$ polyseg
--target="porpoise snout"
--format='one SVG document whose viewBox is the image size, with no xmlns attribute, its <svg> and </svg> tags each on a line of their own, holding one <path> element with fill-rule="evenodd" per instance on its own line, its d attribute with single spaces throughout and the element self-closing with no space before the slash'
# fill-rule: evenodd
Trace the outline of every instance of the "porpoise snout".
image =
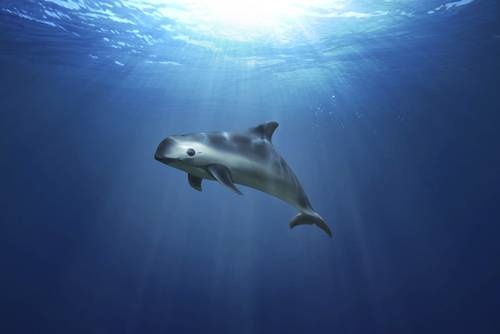
<svg viewBox="0 0 500 334">
<path fill-rule="evenodd" d="M 170 151 L 171 152 L 175 144 L 174 138 L 168 137 L 165 139 L 159 144 L 154 156 L 156 160 L 166 163 L 167 163 L 171 162 L 176 160 L 168 157 Z"/>
</svg>

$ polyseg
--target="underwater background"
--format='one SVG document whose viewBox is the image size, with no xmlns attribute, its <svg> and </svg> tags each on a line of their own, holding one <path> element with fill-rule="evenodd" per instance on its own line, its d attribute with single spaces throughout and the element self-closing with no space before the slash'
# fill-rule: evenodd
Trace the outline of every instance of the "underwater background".
<svg viewBox="0 0 500 334">
<path fill-rule="evenodd" d="M 500 19 L 498 2 L 485 0 L 437 1 L 314 0 L 310 1 L 68 0 L 1 0 L 0 9 L 0 333 L 500 333 L 500 241 Z M 241 186 L 244 196 L 236 196 L 215 182 L 205 182 L 201 194 L 190 187 L 185 174 L 152 159 L 157 145 L 166 135 L 205 131 L 240 131 L 271 119 L 280 123 L 272 142 L 298 176 L 313 205 L 333 230 L 332 240 L 316 227 L 303 226 L 290 230 L 287 224 L 297 210 L 266 194 Z"/>
</svg>

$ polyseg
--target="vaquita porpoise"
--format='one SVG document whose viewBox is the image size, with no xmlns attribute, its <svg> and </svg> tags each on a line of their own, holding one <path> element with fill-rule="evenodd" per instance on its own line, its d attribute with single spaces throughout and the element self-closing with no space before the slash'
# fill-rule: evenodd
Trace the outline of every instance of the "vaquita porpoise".
<svg viewBox="0 0 500 334">
<path fill-rule="evenodd" d="M 202 179 L 216 180 L 238 194 L 242 194 L 235 184 L 239 184 L 256 189 L 276 197 L 292 205 L 300 211 L 289 223 L 290 228 L 300 225 L 316 225 L 331 237 L 331 231 L 321 216 L 313 210 L 308 198 L 296 176 L 286 162 L 277 152 L 271 142 L 272 136 L 278 126 L 277 122 L 270 121 L 242 132 L 205 132 L 190 134 L 169 136 L 160 143 L 155 154 L 155 159 L 169 166 L 185 171 L 188 175 L 189 184 L 196 190 L 201 191 Z"/>
</svg>

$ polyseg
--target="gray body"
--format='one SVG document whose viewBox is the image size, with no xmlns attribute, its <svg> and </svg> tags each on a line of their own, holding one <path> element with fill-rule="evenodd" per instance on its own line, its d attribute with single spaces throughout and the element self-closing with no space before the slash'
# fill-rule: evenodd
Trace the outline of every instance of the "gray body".
<svg viewBox="0 0 500 334">
<path fill-rule="evenodd" d="M 297 208 L 300 212 L 290 223 L 290 227 L 305 224 L 315 224 L 331 236 L 331 232 L 325 222 L 312 208 L 308 198 L 294 173 L 283 158 L 278 154 L 271 142 L 272 134 L 279 124 L 275 122 L 268 122 L 243 132 L 222 132 L 200 133 L 168 137 L 160 143 L 155 154 L 156 159 L 170 166 L 187 172 L 189 182 L 196 190 L 201 191 L 202 179 L 217 180 L 239 194 L 242 194 L 234 184 L 241 184 L 265 192 L 282 200 Z"/>
</svg>

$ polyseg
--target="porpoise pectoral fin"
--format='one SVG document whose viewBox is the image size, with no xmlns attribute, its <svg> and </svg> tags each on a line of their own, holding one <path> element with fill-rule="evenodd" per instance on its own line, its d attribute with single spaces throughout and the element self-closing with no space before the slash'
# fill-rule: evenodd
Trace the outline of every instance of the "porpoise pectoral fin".
<svg viewBox="0 0 500 334">
<path fill-rule="evenodd" d="M 216 164 L 212 164 L 214 165 L 209 165 L 207 168 L 214 178 L 222 184 L 229 188 L 233 191 L 241 195 L 243 195 L 242 194 L 238 188 L 234 185 L 230 170 L 225 166 Z"/>
<path fill-rule="evenodd" d="M 188 180 L 190 185 L 195 189 L 199 191 L 202 191 L 202 187 L 201 186 L 202 182 L 202 178 L 200 178 L 191 174 L 188 173 Z"/>
<path fill-rule="evenodd" d="M 332 233 L 330 229 L 326 223 L 320 215 L 315 213 L 313 215 L 302 212 L 300 212 L 290 221 L 289 225 L 292 230 L 295 226 L 302 225 L 311 225 L 313 224 L 317 226 L 325 232 L 330 238 L 332 237 Z"/>
</svg>

